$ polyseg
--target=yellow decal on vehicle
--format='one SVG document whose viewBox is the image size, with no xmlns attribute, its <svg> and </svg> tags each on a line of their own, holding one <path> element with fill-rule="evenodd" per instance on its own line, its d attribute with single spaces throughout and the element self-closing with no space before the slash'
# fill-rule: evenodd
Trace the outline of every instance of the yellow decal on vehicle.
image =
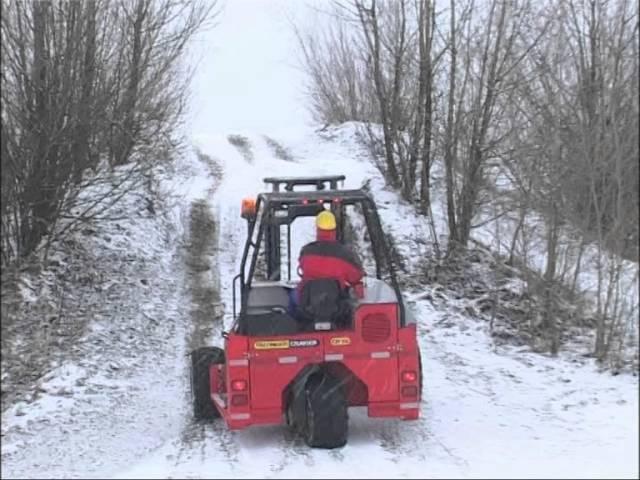
<svg viewBox="0 0 640 480">
<path fill-rule="evenodd" d="M 271 341 L 259 341 L 254 343 L 254 348 L 259 350 L 274 349 L 284 349 L 289 348 L 289 340 L 273 340 Z"/>
<path fill-rule="evenodd" d="M 333 337 L 335 338 L 331 338 L 330 343 L 333 346 L 343 346 L 348 345 L 351 343 L 351 339 L 348 337 Z"/>
</svg>

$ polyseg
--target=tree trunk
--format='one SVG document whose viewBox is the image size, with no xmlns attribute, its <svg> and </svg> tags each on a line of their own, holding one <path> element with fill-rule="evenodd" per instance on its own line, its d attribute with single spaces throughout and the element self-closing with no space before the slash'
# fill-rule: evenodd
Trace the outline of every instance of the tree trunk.
<svg viewBox="0 0 640 480">
<path fill-rule="evenodd" d="M 453 174 L 454 170 L 454 119 L 457 53 L 456 46 L 455 23 L 455 0 L 451 0 L 450 5 L 451 14 L 450 21 L 450 63 L 448 101 L 445 140 L 445 163 L 446 185 L 447 211 L 449 234 L 448 250 L 450 253 L 458 242 L 458 232 L 456 218 L 456 207 L 455 203 Z"/>
<path fill-rule="evenodd" d="M 458 240 L 461 246 L 466 247 L 470 237 L 472 219 L 476 209 L 475 204 L 477 196 L 480 178 L 480 171 L 482 163 L 482 154 L 479 145 L 473 143 L 471 150 L 471 159 L 464 177 L 460 202 L 460 211 L 457 219 L 458 223 Z"/>
<path fill-rule="evenodd" d="M 522 228 L 523 228 L 526 215 L 526 210 L 524 206 L 520 206 L 520 214 L 518 222 L 512 238 L 509 250 L 509 254 L 508 263 L 509 265 L 513 266 L 515 254 L 515 248 L 517 243 L 517 239 L 519 235 Z"/>
<path fill-rule="evenodd" d="M 553 299 L 555 284 L 555 279 L 557 264 L 558 231 L 559 227 L 557 206 L 554 200 L 552 207 L 551 217 L 549 221 L 547 235 L 547 263 L 544 275 L 545 293 L 545 305 L 542 326 L 550 339 L 550 352 L 555 356 L 558 352 L 558 342 L 557 327 L 554 316 L 554 304 Z"/>
<path fill-rule="evenodd" d="M 149 5 L 148 0 L 137 0 L 135 18 L 133 25 L 132 44 L 133 42 L 131 61 L 129 67 L 129 82 L 124 99 L 122 111 L 123 122 L 118 136 L 119 142 L 115 149 L 116 153 L 115 165 L 120 165 L 125 164 L 128 160 L 135 142 L 136 132 L 137 127 L 136 122 L 136 107 L 141 73 L 142 37 L 143 32 L 142 28 L 149 9 Z"/>
<path fill-rule="evenodd" d="M 584 235 L 581 236 L 581 237 L 576 264 L 574 272 L 573 279 L 571 285 L 571 291 L 572 295 L 575 295 L 579 276 L 581 268 L 582 259 L 586 243 Z"/>
<path fill-rule="evenodd" d="M 35 146 L 35 152 L 33 163 L 25 189 L 25 203 L 30 212 L 27 218 L 23 218 L 20 226 L 23 249 L 21 256 L 27 256 L 35 249 L 47 231 L 51 210 L 51 206 L 48 200 L 51 195 L 50 186 L 47 180 L 49 176 L 47 161 L 49 146 L 49 134 L 47 130 L 50 114 L 48 106 L 47 78 L 48 72 L 48 56 L 45 40 L 48 11 L 51 6 L 49 1 L 35 1 L 33 5 L 34 52 L 33 57 L 33 72 L 34 106 L 30 124 L 32 141 Z"/>
<path fill-rule="evenodd" d="M 86 31 L 84 39 L 86 43 L 84 54 L 81 82 L 81 92 L 78 115 L 78 123 L 76 141 L 74 151 L 75 166 L 74 177 L 74 181 L 78 184 L 85 168 L 90 167 L 96 167 L 90 159 L 90 144 L 91 140 L 90 136 L 93 131 L 91 115 L 92 97 L 95 72 L 96 40 L 96 0 L 86 0 Z"/>
<path fill-rule="evenodd" d="M 395 189 L 400 185 L 398 171 L 395 161 L 393 149 L 394 141 L 394 133 L 391 128 L 392 116 L 390 109 L 389 100 L 382 75 L 381 62 L 381 45 L 377 15 L 376 10 L 376 1 L 373 0 L 370 9 L 365 8 L 360 1 L 356 1 L 357 10 L 369 51 L 370 57 L 373 63 L 373 77 L 376 96 L 378 100 L 383 131 L 383 143 L 385 155 L 386 179 Z"/>
<path fill-rule="evenodd" d="M 419 72 L 418 79 L 418 91 L 416 99 L 416 104 L 409 149 L 408 162 L 408 170 L 410 175 L 404 185 L 405 189 L 404 197 L 409 199 L 412 193 L 418 164 L 418 160 L 421 155 L 421 139 L 423 134 L 424 122 L 424 110 L 425 104 L 424 100 L 427 86 L 426 77 L 427 71 L 425 54 L 426 50 L 425 27 L 424 27 L 426 8 L 425 3 L 429 0 L 420 0 L 418 4 L 418 44 L 419 48 L 418 53 Z"/>
<path fill-rule="evenodd" d="M 491 49 L 491 20 L 487 29 L 487 36 L 482 63 L 481 87 L 478 99 L 481 98 L 485 69 L 488 63 L 488 75 L 486 81 L 486 92 L 483 99 L 479 104 L 480 108 L 473 121 L 470 158 L 462 189 L 461 209 L 458 222 L 460 244 L 465 247 L 470 237 L 471 223 L 476 211 L 476 204 L 485 158 L 484 148 L 495 101 L 496 90 L 499 82 L 498 73 L 498 64 L 505 28 L 507 2 L 501 2 L 500 13 L 497 27 L 495 43 Z"/>
<path fill-rule="evenodd" d="M 421 211 L 425 214 L 429 211 L 430 203 L 430 180 L 431 158 L 432 128 L 433 109 L 432 100 L 432 85 L 433 77 L 431 57 L 433 32 L 435 20 L 430 0 L 426 0 L 424 20 L 425 28 L 424 38 L 425 44 L 423 56 L 424 60 L 425 90 L 423 98 L 424 104 L 424 126 L 422 156 L 421 182 L 420 187 L 420 201 Z"/>
</svg>

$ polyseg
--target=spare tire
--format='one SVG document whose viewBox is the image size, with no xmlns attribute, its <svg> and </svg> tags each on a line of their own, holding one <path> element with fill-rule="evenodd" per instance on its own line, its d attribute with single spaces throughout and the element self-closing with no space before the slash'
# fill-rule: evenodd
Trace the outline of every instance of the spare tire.
<svg viewBox="0 0 640 480">
<path fill-rule="evenodd" d="M 211 398 L 210 393 L 209 370 L 210 366 L 212 365 L 225 363 L 225 359 L 224 350 L 218 347 L 201 347 L 191 352 L 191 387 L 194 415 L 197 420 L 209 420 L 221 417 Z"/>
</svg>

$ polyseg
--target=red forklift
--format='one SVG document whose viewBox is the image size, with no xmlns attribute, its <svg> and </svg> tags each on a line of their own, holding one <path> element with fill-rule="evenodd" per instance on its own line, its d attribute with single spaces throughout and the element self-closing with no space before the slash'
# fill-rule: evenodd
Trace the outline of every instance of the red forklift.
<svg viewBox="0 0 640 480">
<path fill-rule="evenodd" d="M 346 179 L 342 174 L 337 176 L 265 178 L 272 191 L 242 201 L 241 216 L 247 220 L 248 231 L 238 275 L 233 280 L 233 324 L 229 331 L 223 331 L 224 349 L 207 345 L 191 352 L 191 385 L 195 418 L 200 420 L 222 417 L 230 429 L 241 429 L 254 425 L 287 424 L 302 436 L 311 448 L 337 448 L 346 444 L 348 432 L 348 407 L 367 407 L 368 417 L 393 417 L 409 421 L 419 418 L 422 389 L 422 369 L 415 322 L 404 305 L 393 262 L 374 202 L 368 193 L 360 189 L 342 190 L 338 185 Z M 302 321 L 289 311 L 289 290 L 297 286 L 291 276 L 291 231 L 297 218 L 317 216 L 324 208 L 335 214 L 338 241 L 345 241 L 349 215 L 361 216 L 367 232 L 361 232 L 370 242 L 373 264 L 362 285 L 355 286 L 339 298 L 328 298 Z M 282 257 L 282 245 L 286 245 L 286 263 Z M 343 302 L 342 308 L 335 308 L 334 302 Z"/>
</svg>

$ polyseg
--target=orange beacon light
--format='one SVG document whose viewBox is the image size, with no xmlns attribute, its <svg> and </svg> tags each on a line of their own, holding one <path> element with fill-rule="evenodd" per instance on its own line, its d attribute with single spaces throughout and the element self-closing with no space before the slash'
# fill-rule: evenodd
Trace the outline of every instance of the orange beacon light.
<svg viewBox="0 0 640 480">
<path fill-rule="evenodd" d="M 241 217 L 247 219 L 253 219 L 256 214 L 256 198 L 247 197 L 242 200 L 241 211 Z"/>
</svg>

